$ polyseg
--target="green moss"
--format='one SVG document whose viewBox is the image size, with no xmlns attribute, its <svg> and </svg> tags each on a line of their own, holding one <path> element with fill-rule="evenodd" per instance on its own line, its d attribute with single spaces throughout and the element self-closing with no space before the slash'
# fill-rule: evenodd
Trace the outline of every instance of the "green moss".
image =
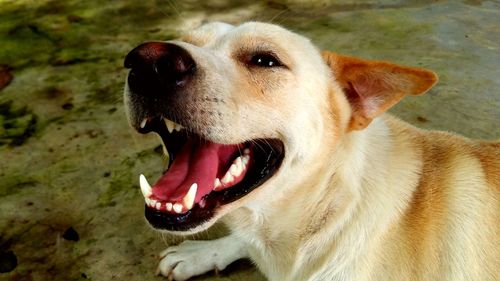
<svg viewBox="0 0 500 281">
<path fill-rule="evenodd" d="M 38 181 L 30 177 L 26 177 L 26 175 L 22 174 L 10 174 L 8 175 L 4 175 L 1 177 L 2 183 L 0 186 L 0 197 L 3 196 L 11 195 L 20 191 L 27 187 L 30 187 L 38 185 Z"/>
<path fill-rule="evenodd" d="M 110 85 L 98 88 L 87 96 L 87 101 L 92 104 L 115 104 L 121 100 L 122 94 L 120 90 L 123 83 L 122 81 L 114 81 L 113 85 Z"/>
<path fill-rule="evenodd" d="M 354 27 L 355 27 L 353 23 L 342 20 L 335 17 L 327 16 L 329 17 L 324 17 L 320 18 L 313 23 L 314 25 L 316 30 L 325 30 L 329 32 L 352 32 Z M 310 30 L 310 28 L 308 25 L 307 29 Z"/>
<path fill-rule="evenodd" d="M 48 61 L 54 48 L 53 42 L 52 42 L 46 38 L 33 33 L 33 29 L 31 29 L 29 25 L 22 25 L 16 27 L 7 34 L 0 35 L 0 41 L 2 42 L 0 50 L 0 61 L 15 68 L 25 66 L 29 64 L 35 64 L 44 63 Z"/>
<path fill-rule="evenodd" d="M 147 30 L 153 30 L 166 21 L 175 19 L 177 15 L 174 10 L 157 7 L 152 7 L 148 2 L 135 2 L 123 3 L 118 1 L 105 3 L 96 1 L 44 1 L 43 5 L 36 5 L 22 2 L 17 4 L 3 3 L 0 12 L 0 43 L 0 61 L 16 68 L 25 67 L 29 65 L 49 63 L 53 65 L 65 65 L 111 58 L 122 57 L 127 47 L 124 43 L 112 38 L 118 34 L 129 33 L 135 34 L 128 39 L 127 43 L 135 43 L 152 38 Z M 176 34 L 170 29 L 162 29 L 156 34 L 160 40 L 172 39 Z M 110 47 L 117 43 L 118 48 Z"/>
<path fill-rule="evenodd" d="M 115 200 L 120 192 L 123 192 L 123 188 L 124 184 L 123 180 L 117 179 L 113 179 L 109 184 L 107 188 L 105 193 L 99 197 L 99 206 L 102 207 L 107 207 L 116 205 L 116 201 Z"/>
<path fill-rule="evenodd" d="M 23 107 L 18 109 L 13 109 L 12 101 L 8 101 L 0 104 L 0 145 L 4 145 L 7 144 L 11 146 L 18 146 L 24 144 L 28 138 L 30 138 L 36 132 L 38 117 L 27 109 L 27 107 Z"/>
</svg>

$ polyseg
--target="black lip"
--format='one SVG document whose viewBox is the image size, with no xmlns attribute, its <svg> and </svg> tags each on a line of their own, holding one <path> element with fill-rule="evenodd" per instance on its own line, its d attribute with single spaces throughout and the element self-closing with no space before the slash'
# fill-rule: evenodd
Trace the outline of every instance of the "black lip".
<svg viewBox="0 0 500 281">
<path fill-rule="evenodd" d="M 255 189 L 266 181 L 275 174 L 281 165 L 285 155 L 284 145 L 282 141 L 275 139 L 259 139 L 252 141 L 256 144 L 253 147 L 253 155 L 254 163 L 241 182 L 230 188 L 218 192 L 213 191 L 204 197 L 206 203 L 202 209 L 197 203 L 190 211 L 183 214 L 173 214 L 162 212 L 152 208 L 145 206 L 145 216 L 148 221 L 154 228 L 175 231 L 186 231 L 194 228 L 212 219 L 217 211 L 218 207 L 231 203 L 243 197 Z"/>
</svg>

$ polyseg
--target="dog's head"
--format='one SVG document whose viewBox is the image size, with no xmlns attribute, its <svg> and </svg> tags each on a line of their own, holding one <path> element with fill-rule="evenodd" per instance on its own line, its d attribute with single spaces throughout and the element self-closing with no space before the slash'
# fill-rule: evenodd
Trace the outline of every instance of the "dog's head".
<svg viewBox="0 0 500 281">
<path fill-rule="evenodd" d="M 315 158 L 325 144 L 334 145 L 336 140 L 349 131 L 363 129 L 373 119 L 398 101 L 405 95 L 423 93 L 436 82 L 436 77 L 432 72 L 380 62 L 372 62 L 341 56 L 327 52 L 321 54 L 306 38 L 274 25 L 253 22 L 236 26 L 220 23 L 206 24 L 174 41 L 145 43 L 132 50 L 125 59 L 125 67 L 130 68 L 125 89 L 125 100 L 131 125 L 141 133 L 155 132 L 160 135 L 169 154 L 170 167 L 151 188 L 144 177 L 139 178 L 146 201 L 146 217 L 153 227 L 168 230 L 194 232 L 207 228 L 227 212 L 253 202 L 278 200 L 286 190 L 285 182 L 293 182 L 303 177 L 301 169 Z"/>
</svg>

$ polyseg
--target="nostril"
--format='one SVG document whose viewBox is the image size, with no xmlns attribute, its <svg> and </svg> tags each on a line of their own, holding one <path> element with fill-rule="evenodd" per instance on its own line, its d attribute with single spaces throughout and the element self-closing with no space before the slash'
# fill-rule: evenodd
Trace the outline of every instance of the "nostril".
<svg viewBox="0 0 500 281">
<path fill-rule="evenodd" d="M 194 71 L 195 65 L 194 61 L 188 56 L 181 54 L 171 54 L 173 53 L 167 55 L 160 58 L 154 65 L 154 69 L 157 74 L 164 79 L 171 80 L 175 80 L 176 78 L 183 77 L 190 74 Z"/>
<path fill-rule="evenodd" d="M 167 75 L 171 73 L 174 73 L 173 69 L 173 65 L 172 65 L 170 56 L 162 56 L 156 63 L 155 61 L 154 68 L 155 72 L 159 75 Z"/>
<path fill-rule="evenodd" d="M 124 67 L 128 69 L 132 68 L 133 66 L 132 59 L 133 61 L 132 57 L 134 56 L 133 53 L 135 49 L 133 50 L 126 55 L 124 62 Z"/>
<path fill-rule="evenodd" d="M 124 63 L 124 67 L 128 69 L 132 68 L 133 66 L 132 59 L 130 55 L 130 52 L 125 58 Z"/>
</svg>

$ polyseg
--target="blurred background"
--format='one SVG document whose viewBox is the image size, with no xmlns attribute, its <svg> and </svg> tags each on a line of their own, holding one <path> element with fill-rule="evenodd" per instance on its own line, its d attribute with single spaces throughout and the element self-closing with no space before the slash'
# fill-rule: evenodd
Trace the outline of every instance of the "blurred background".
<svg viewBox="0 0 500 281">
<path fill-rule="evenodd" d="M 158 178 L 164 166 L 157 137 L 139 135 L 128 127 L 122 102 L 122 93 L 126 72 L 122 65 L 127 52 L 143 41 L 173 39 L 182 31 L 210 21 L 223 21 L 235 24 L 245 21 L 254 20 L 279 24 L 308 37 L 320 48 L 372 59 L 390 60 L 402 64 L 424 67 L 436 71 L 440 77 L 440 83 L 425 96 L 406 99 L 391 110 L 393 114 L 422 128 L 455 131 L 468 137 L 494 139 L 500 137 L 500 21 L 500 1 L 464 0 L 447 1 L 431 0 L 415 0 L 247 1 L 210 0 L 206 1 L 146 0 L 140 1 L 0 0 L 0 280 L 162 280 L 153 274 L 158 262 L 156 255 L 169 244 L 178 243 L 180 238 L 163 236 L 149 228 L 143 217 L 144 203 L 138 187 L 138 174 L 143 173 L 149 178 Z M 239 262 L 217 275 L 212 273 L 195 280 L 265 280 L 248 262 Z M 196 237 L 206 239 L 225 233 L 222 225 Z"/>
</svg>

